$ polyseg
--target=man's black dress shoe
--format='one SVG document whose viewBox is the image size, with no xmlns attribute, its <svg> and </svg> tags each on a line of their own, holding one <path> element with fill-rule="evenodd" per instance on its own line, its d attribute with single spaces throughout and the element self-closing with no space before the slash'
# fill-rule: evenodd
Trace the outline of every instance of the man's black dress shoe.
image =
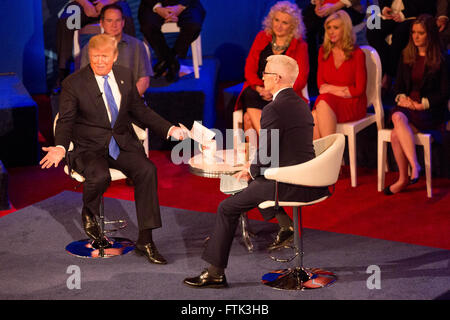
<svg viewBox="0 0 450 320">
<path fill-rule="evenodd" d="M 159 78 L 168 68 L 169 67 L 169 63 L 167 59 L 163 59 L 165 60 L 160 60 L 158 63 L 157 62 L 153 68 L 155 78 Z"/>
<path fill-rule="evenodd" d="M 91 240 L 92 239 L 98 241 L 102 239 L 102 234 L 101 236 L 100 228 L 95 217 L 91 214 L 86 211 L 82 211 L 82 217 L 83 227 L 85 232 Z"/>
<path fill-rule="evenodd" d="M 292 226 L 288 228 L 280 228 L 279 232 L 278 233 L 274 242 L 268 246 L 268 250 L 270 251 L 284 247 L 290 245 L 290 244 L 293 240 L 294 236 L 294 230 Z"/>
<path fill-rule="evenodd" d="M 205 269 L 199 276 L 191 278 L 188 278 L 184 279 L 183 283 L 191 287 L 198 288 L 223 288 L 228 286 L 227 281 L 225 275 L 219 276 L 218 277 L 210 275 L 207 269 Z"/>
<path fill-rule="evenodd" d="M 136 245 L 135 250 L 138 255 L 143 256 L 145 255 L 148 258 L 149 262 L 156 264 L 167 264 L 167 262 L 163 256 L 159 253 L 154 243 L 150 242 L 145 245 Z"/>
</svg>

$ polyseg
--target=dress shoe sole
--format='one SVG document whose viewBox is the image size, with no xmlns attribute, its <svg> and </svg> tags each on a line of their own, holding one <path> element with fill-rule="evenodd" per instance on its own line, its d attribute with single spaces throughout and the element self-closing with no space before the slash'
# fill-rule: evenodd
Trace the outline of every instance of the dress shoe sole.
<svg viewBox="0 0 450 320">
<path fill-rule="evenodd" d="M 227 288 L 228 286 L 228 284 L 226 283 L 222 284 L 218 284 L 200 285 L 196 285 L 188 283 L 184 281 L 182 282 L 187 286 L 191 288 L 202 289 L 210 288 L 215 289 Z"/>
<path fill-rule="evenodd" d="M 161 261 L 152 259 L 146 255 L 146 252 L 135 247 L 135 251 L 138 256 L 145 256 L 148 260 L 151 263 L 156 264 L 163 265 L 167 264 L 167 261 Z"/>
</svg>

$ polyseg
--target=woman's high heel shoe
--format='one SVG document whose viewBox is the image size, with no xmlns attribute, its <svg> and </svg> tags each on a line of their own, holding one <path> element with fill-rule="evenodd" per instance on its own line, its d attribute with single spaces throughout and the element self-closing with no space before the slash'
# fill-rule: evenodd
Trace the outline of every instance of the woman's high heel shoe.
<svg viewBox="0 0 450 320">
<path fill-rule="evenodd" d="M 386 189 L 385 187 L 383 191 L 385 195 L 390 196 L 395 194 L 390 190 L 390 186 L 392 185 L 387 186 Z"/>
</svg>

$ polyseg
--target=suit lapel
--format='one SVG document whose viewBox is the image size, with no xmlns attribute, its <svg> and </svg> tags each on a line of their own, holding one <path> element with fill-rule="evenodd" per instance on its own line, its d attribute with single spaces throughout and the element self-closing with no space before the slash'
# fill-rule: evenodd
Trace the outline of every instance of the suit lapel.
<svg viewBox="0 0 450 320">
<path fill-rule="evenodd" d="M 122 72 L 120 72 L 120 68 L 117 68 L 113 66 L 113 71 L 121 96 L 121 102 L 120 104 L 118 118 L 119 118 L 126 112 L 125 107 L 127 104 L 127 99 L 128 85 L 129 85 L 124 79 Z"/>
</svg>

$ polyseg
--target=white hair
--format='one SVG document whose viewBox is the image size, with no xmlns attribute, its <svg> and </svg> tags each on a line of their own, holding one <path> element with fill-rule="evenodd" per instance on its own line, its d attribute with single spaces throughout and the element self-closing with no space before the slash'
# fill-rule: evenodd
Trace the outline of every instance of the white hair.
<svg viewBox="0 0 450 320">
<path fill-rule="evenodd" d="M 273 67 L 276 71 L 281 77 L 281 79 L 291 86 L 293 86 L 298 76 L 299 72 L 299 68 L 296 60 L 286 55 L 272 55 L 267 58 L 267 62 L 272 64 Z"/>
</svg>

